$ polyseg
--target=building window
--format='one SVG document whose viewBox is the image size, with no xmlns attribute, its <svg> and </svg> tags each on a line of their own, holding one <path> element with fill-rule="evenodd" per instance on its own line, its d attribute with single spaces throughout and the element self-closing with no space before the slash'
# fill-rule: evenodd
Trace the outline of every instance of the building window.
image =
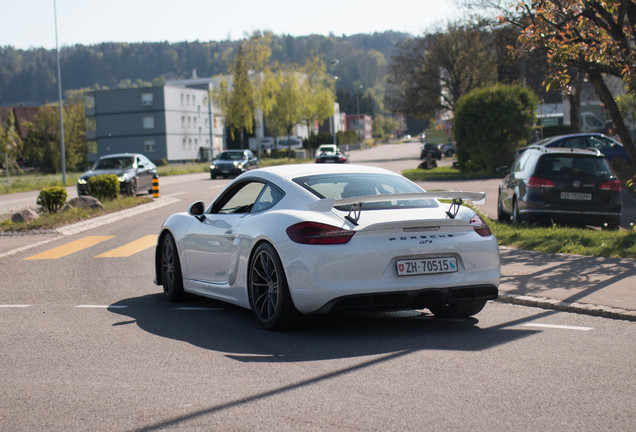
<svg viewBox="0 0 636 432">
<path fill-rule="evenodd" d="M 218 120 L 216 116 L 214 118 L 214 128 L 217 128 L 218 126 Z"/>
<path fill-rule="evenodd" d="M 87 131 L 93 132 L 96 131 L 96 118 L 94 117 L 86 117 L 86 127 Z"/>
<path fill-rule="evenodd" d="M 143 106 L 152 106 L 153 104 L 153 93 L 142 93 L 141 98 L 141 102 Z"/>
<path fill-rule="evenodd" d="M 188 105 L 190 105 L 190 97 L 189 93 L 186 97 L 187 106 Z"/>
<path fill-rule="evenodd" d="M 144 150 L 146 153 L 155 152 L 156 150 L 156 145 L 155 140 L 151 139 L 144 141 Z"/>
<path fill-rule="evenodd" d="M 186 148 L 186 138 L 183 138 L 182 143 L 183 150 L 187 149 Z"/>
<path fill-rule="evenodd" d="M 155 125 L 154 118 L 153 116 L 144 116 L 143 119 L 143 128 L 146 129 L 154 129 Z"/>
<path fill-rule="evenodd" d="M 184 94 L 182 94 L 180 95 L 181 101 L 181 105 L 184 105 Z"/>
<path fill-rule="evenodd" d="M 87 95 L 85 98 L 85 108 L 88 109 L 94 109 L 95 107 L 95 96 L 93 95 Z"/>
<path fill-rule="evenodd" d="M 185 128 L 185 116 L 183 116 L 181 117 L 182 123 L 182 127 Z"/>
</svg>

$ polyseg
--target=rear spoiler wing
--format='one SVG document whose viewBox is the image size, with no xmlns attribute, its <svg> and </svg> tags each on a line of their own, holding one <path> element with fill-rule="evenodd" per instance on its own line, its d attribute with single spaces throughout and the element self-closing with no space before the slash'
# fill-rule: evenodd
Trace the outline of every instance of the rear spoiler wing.
<svg viewBox="0 0 636 432">
<path fill-rule="evenodd" d="M 310 210 L 325 212 L 330 210 L 334 207 L 347 206 L 351 206 L 349 213 L 346 218 L 356 225 L 360 217 L 361 205 L 364 203 L 369 203 L 389 201 L 400 201 L 422 199 L 448 199 L 452 200 L 451 206 L 446 213 L 453 220 L 456 216 L 460 207 L 464 200 L 472 201 L 476 204 L 484 204 L 486 197 L 485 192 L 466 192 L 444 191 L 439 191 L 435 192 L 410 193 L 402 194 L 389 194 L 364 196 L 340 199 L 326 198 L 311 203 L 309 207 Z"/>
</svg>

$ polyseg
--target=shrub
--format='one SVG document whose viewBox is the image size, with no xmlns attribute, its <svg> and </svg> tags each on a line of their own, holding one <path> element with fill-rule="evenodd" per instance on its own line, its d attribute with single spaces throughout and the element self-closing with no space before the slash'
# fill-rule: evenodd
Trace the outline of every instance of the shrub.
<svg viewBox="0 0 636 432">
<path fill-rule="evenodd" d="M 55 213 L 64 206 L 65 203 L 68 196 L 66 189 L 57 185 L 52 187 L 48 187 L 41 190 L 37 199 L 37 204 L 41 206 L 50 213 Z"/>
<path fill-rule="evenodd" d="M 118 178 L 115 174 L 107 174 L 90 177 L 88 180 L 88 193 L 101 201 L 111 199 L 115 199 L 118 197 L 120 186 Z"/>
<path fill-rule="evenodd" d="M 475 89 L 461 98 L 456 105 L 454 114 L 455 120 L 454 130 L 457 143 L 458 168 L 463 172 L 482 172 L 495 173 L 497 166 L 510 165 L 514 157 L 514 150 L 527 142 L 531 135 L 538 98 L 532 91 L 521 86 L 498 85 L 494 86 Z"/>
</svg>

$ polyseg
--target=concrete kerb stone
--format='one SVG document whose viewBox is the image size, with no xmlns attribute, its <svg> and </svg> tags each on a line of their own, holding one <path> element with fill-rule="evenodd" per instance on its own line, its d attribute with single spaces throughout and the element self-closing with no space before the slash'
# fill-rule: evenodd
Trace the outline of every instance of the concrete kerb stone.
<svg viewBox="0 0 636 432">
<path fill-rule="evenodd" d="M 500 291 L 497 301 L 506 303 L 539 308 L 596 316 L 607 318 L 636 321 L 636 311 L 625 310 L 611 307 L 573 302 L 568 302 L 560 300 L 540 297 L 518 295 L 514 295 Z"/>
<path fill-rule="evenodd" d="M 53 242 L 71 235 L 76 234 L 130 217 L 160 208 L 181 201 L 177 198 L 171 197 L 156 199 L 149 203 L 140 205 L 136 207 L 105 215 L 59 228 L 55 230 L 60 236 L 41 241 L 8 251 L 0 254 L 0 259 L 9 256 Z"/>
</svg>

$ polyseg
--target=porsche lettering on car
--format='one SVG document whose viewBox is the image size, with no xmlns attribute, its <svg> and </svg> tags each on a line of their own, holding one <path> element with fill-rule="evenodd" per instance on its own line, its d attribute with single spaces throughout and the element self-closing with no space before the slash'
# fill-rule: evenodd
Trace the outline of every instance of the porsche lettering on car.
<svg viewBox="0 0 636 432">
<path fill-rule="evenodd" d="M 356 165 L 326 165 L 302 164 L 257 169 L 243 174 L 230 183 L 208 207 L 201 201 L 193 203 L 188 211 L 169 216 L 160 230 L 155 256 L 155 282 L 160 285 L 169 300 L 180 301 L 187 292 L 250 308 L 258 323 L 267 330 L 290 328 L 304 315 L 349 311 L 429 310 L 438 317 L 466 318 L 480 312 L 488 300 L 497 299 L 500 274 L 500 265 L 497 241 L 486 224 L 474 210 L 463 205 L 463 200 L 477 201 L 484 198 L 484 193 L 454 192 L 427 192 L 403 176 L 383 169 Z"/>
</svg>

